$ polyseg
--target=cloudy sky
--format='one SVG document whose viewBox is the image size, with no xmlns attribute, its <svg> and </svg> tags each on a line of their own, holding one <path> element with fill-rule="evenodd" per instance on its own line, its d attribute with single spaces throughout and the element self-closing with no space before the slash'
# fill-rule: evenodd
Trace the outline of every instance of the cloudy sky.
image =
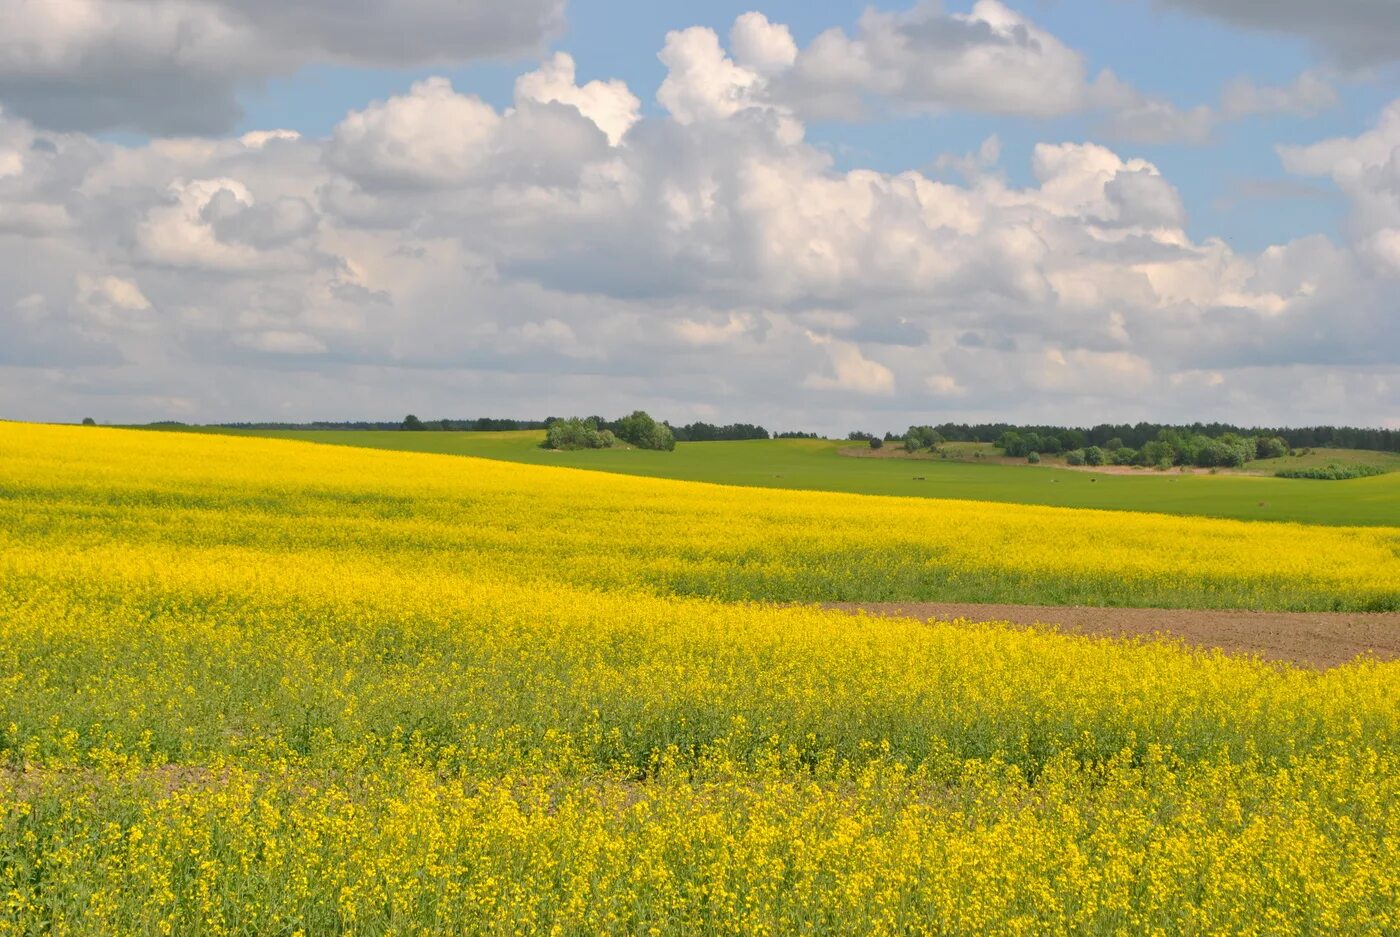
<svg viewBox="0 0 1400 937">
<path fill-rule="evenodd" d="M 0 417 L 73 421 L 366 419 L 623 412 L 639 405 L 673 422 L 749 420 L 777 428 L 881 430 L 946 419 L 1072 422 L 1147 419 L 1400 426 L 1400 5 L 1394 0 L 910 0 L 743 3 L 603 0 L 0 0 Z"/>
</svg>

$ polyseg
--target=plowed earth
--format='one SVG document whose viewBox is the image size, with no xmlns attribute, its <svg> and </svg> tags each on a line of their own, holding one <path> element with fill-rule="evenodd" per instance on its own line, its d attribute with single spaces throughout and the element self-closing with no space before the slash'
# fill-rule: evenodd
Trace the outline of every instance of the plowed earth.
<svg viewBox="0 0 1400 937">
<path fill-rule="evenodd" d="M 852 612 L 936 620 L 1002 621 L 1024 626 L 1056 630 L 1062 633 L 1106 637 L 1176 640 L 1192 645 L 1320 669 L 1333 667 L 1367 654 L 1382 662 L 1400 659 L 1400 613 L 1305 613 L 1158 609 L 932 603 L 832 603 L 826 607 Z"/>
</svg>

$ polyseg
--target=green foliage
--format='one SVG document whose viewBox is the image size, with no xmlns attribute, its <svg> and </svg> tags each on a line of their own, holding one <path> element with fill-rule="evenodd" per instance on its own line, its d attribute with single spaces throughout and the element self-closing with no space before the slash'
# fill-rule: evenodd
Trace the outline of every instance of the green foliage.
<svg viewBox="0 0 1400 937">
<path fill-rule="evenodd" d="M 1346 480 L 1387 474 L 1387 470 L 1379 466 L 1367 465 L 1343 465 L 1331 463 L 1326 466 L 1310 468 L 1281 470 L 1275 473 L 1276 477 L 1282 478 L 1324 480 Z"/>
<path fill-rule="evenodd" d="M 560 450 L 576 450 L 609 448 L 617 442 L 614 434 L 606 430 L 600 431 L 592 418 L 587 419 L 575 417 L 564 419 L 557 419 L 551 422 L 546 432 L 544 448 Z"/>
<path fill-rule="evenodd" d="M 905 435 L 905 448 L 911 452 L 923 449 L 932 449 L 944 442 L 944 437 L 931 426 L 925 425 L 921 426 L 910 426 Z"/>
<path fill-rule="evenodd" d="M 883 448 L 884 444 L 884 440 L 878 436 L 871 436 L 868 441 L 869 448 L 873 450 L 878 450 Z"/>
<path fill-rule="evenodd" d="M 427 428 L 422 421 L 414 414 L 408 414 L 402 422 L 402 429 L 406 431 L 422 431 Z"/>
<path fill-rule="evenodd" d="M 1259 437 L 1256 441 L 1256 459 L 1263 459 L 1281 458 L 1288 453 L 1288 443 L 1279 436 L 1272 437 Z"/>
<path fill-rule="evenodd" d="M 1089 466 L 1102 466 L 1105 462 L 1105 453 L 1100 447 L 1094 446 L 1090 446 L 1083 450 L 1084 463 Z"/>
<path fill-rule="evenodd" d="M 1065 457 L 1067 465 L 1076 466 L 1081 466 L 1086 464 L 1086 457 L 1085 450 L 1081 449 L 1075 449 L 1066 453 Z"/>
<path fill-rule="evenodd" d="M 1121 447 L 1111 452 L 1111 460 L 1113 465 L 1132 465 L 1137 464 L 1139 454 L 1137 450 L 1127 447 Z"/>
<path fill-rule="evenodd" d="M 1032 451 L 1026 455 L 1027 462 L 1031 464 L 1038 464 L 1041 462 L 1041 458 L 1038 452 Z"/>
<path fill-rule="evenodd" d="M 669 426 L 664 423 L 659 423 L 644 411 L 638 410 L 616 422 L 616 434 L 618 438 L 638 448 L 655 450 L 672 451 L 675 447 L 675 437 Z"/>
<path fill-rule="evenodd" d="M 82 421 L 82 425 L 87 426 L 96 426 L 96 421 L 91 417 L 85 417 Z"/>
</svg>

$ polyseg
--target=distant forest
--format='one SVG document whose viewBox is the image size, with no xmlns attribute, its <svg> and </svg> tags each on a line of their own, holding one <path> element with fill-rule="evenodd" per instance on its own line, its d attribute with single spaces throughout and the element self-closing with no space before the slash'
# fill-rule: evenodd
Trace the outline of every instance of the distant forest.
<svg viewBox="0 0 1400 937">
<path fill-rule="evenodd" d="M 1217 438 L 1226 435 L 1283 438 L 1290 448 L 1335 448 L 1400 452 L 1400 430 L 1341 426 L 1285 427 L 1247 427 L 1223 423 L 1174 424 L 1141 422 L 1134 424 L 1101 424 L 1088 428 L 1064 426 L 999 423 L 943 423 L 932 427 L 944 440 L 952 442 L 996 442 L 1009 432 L 1057 437 L 1065 450 L 1105 445 L 1114 439 L 1135 450 L 1160 438 L 1162 433 L 1185 433 Z M 545 429 L 555 418 L 528 420 L 484 417 L 473 419 L 414 420 L 413 425 L 403 421 L 318 421 L 306 423 L 248 422 L 215 424 L 221 428 L 267 430 L 355 430 L 498 431 Z M 671 428 L 677 441 L 690 442 L 780 438 L 818 438 L 816 433 L 782 432 L 772 433 L 757 424 L 739 423 L 724 425 L 695 422 Z M 884 433 L 885 441 L 902 440 L 907 433 Z M 599 427 L 611 426 L 615 421 L 593 417 Z M 870 434 L 852 433 L 851 438 L 868 439 Z"/>
</svg>

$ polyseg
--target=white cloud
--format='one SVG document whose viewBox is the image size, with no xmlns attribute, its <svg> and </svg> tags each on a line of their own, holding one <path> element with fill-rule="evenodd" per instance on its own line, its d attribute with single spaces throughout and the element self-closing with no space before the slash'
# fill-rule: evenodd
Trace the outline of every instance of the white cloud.
<svg viewBox="0 0 1400 937">
<path fill-rule="evenodd" d="M 858 114 L 863 96 L 874 96 L 924 110 L 960 109 L 991 113 L 1043 117 L 1063 115 L 1088 107 L 1096 95 L 1081 55 L 998 0 L 978 0 L 968 14 L 945 14 L 938 3 L 925 0 L 906 12 L 892 13 L 870 8 L 862 15 L 854 35 L 837 28 L 821 34 L 795 60 L 794 92 L 825 113 Z"/>
<path fill-rule="evenodd" d="M 808 333 L 808 337 L 813 343 L 824 347 L 828 358 L 828 366 L 820 371 L 808 375 L 802 384 L 806 387 L 818 390 L 846 391 L 866 395 L 891 396 L 895 391 L 895 380 L 893 372 L 883 364 L 865 357 L 858 345 Z"/>
<path fill-rule="evenodd" d="M 798 48 L 789 28 L 785 25 L 772 23 L 760 12 L 748 12 L 737 17 L 730 31 L 730 43 L 735 59 L 739 64 L 762 74 L 772 74 L 786 70 L 794 64 L 798 55 Z"/>
<path fill-rule="evenodd" d="M 499 110 L 437 78 L 351 112 L 326 141 L 267 131 L 222 140 L 160 139 L 138 146 L 40 130 L 7 112 L 0 120 L 0 321 L 0 387 L 15 414 L 57 419 L 103 406 L 102 419 L 155 419 L 175 399 L 195 419 L 443 413 L 621 412 L 640 403 L 673 420 L 720 417 L 828 429 L 877 407 L 892 429 L 953 406 L 991 418 L 1261 418 L 1315 413 L 1302 388 L 1324 389 L 1331 420 L 1376 421 L 1400 407 L 1400 335 L 1392 300 L 1400 213 L 1393 166 L 1400 104 L 1367 133 L 1283 153 L 1291 169 L 1333 177 L 1357 204 L 1346 244 L 1315 236 L 1253 253 L 1187 234 L 1181 195 L 1156 164 L 1099 144 L 1077 141 L 1036 145 L 1031 184 L 1013 184 L 999 170 L 996 143 L 955 164 L 967 172 L 959 184 L 912 173 L 839 168 L 774 98 L 784 42 L 778 27 L 748 18 L 732 60 L 708 30 L 670 36 L 666 115 L 636 118 L 621 82 L 584 83 L 557 57 L 522 79 L 514 106 Z M 1165 399 L 1160 386 L 1174 374 L 1224 376 L 1219 387 L 1193 375 Z M 1342 364 L 1346 375 L 1323 386 L 1318 375 Z"/>
<path fill-rule="evenodd" d="M 1373 128 L 1354 137 L 1335 138 L 1304 146 L 1279 147 L 1280 156 L 1286 168 L 1297 174 L 1330 177 L 1347 197 L 1352 207 L 1347 229 L 1359 251 L 1380 269 L 1394 275 L 1400 274 L 1400 165 L 1400 99 L 1385 109 Z"/>
<path fill-rule="evenodd" d="M 537 70 L 521 76 L 515 83 L 515 99 L 560 103 L 574 106 L 606 134 L 611 144 L 616 145 L 640 116 L 640 102 L 621 80 L 592 81 L 582 86 L 576 85 L 574 60 L 567 53 L 556 53 Z"/>
<path fill-rule="evenodd" d="M 406 67 L 467 62 L 479 58 L 536 51 L 562 27 L 564 0 L 364 0 L 350 4 L 337 0 L 95 0 L 0 0 L 0 99 L 17 112 L 45 126 L 63 129 L 122 129 L 157 132 L 219 132 L 233 125 L 240 115 L 237 91 L 312 63 Z"/>
</svg>

